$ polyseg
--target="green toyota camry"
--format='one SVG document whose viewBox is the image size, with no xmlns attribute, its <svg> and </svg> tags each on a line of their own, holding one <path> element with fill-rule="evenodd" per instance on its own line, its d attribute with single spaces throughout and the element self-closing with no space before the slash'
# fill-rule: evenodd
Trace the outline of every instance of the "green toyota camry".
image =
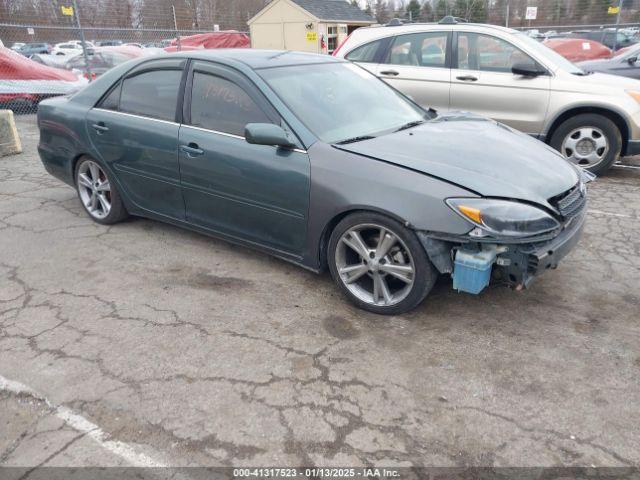
<svg viewBox="0 0 640 480">
<path fill-rule="evenodd" d="M 494 279 L 517 288 L 528 287 L 535 276 L 553 267 L 577 244 L 583 228 L 589 175 L 540 142 L 496 122 L 462 113 L 441 114 L 421 107 L 357 65 L 327 56 L 282 51 L 230 50 L 182 52 L 134 60 L 118 66 L 76 94 L 41 102 L 38 114 L 40 156 L 47 171 L 74 187 L 90 219 L 102 224 L 114 224 L 129 215 L 150 217 L 252 247 L 318 272 L 328 267 L 339 289 L 359 307 L 381 314 L 398 314 L 416 307 L 428 295 L 438 275 L 450 275 L 456 290 L 477 295 Z"/>
</svg>

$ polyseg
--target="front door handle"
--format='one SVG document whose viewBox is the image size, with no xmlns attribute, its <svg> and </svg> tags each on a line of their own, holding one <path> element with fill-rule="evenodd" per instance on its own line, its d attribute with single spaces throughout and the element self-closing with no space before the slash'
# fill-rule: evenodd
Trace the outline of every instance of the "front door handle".
<svg viewBox="0 0 640 480">
<path fill-rule="evenodd" d="M 103 123 L 105 122 L 99 122 L 97 123 L 92 125 L 92 128 L 94 128 L 98 134 L 102 134 L 108 132 L 109 130 L 109 128 Z"/>
<path fill-rule="evenodd" d="M 187 145 L 182 145 L 180 146 L 180 150 L 190 157 L 194 157 L 199 156 L 204 154 L 204 150 L 200 149 L 198 145 L 192 142 Z"/>
<path fill-rule="evenodd" d="M 463 75 L 461 76 L 457 76 L 456 78 L 457 80 L 466 81 L 470 81 L 474 82 L 478 80 L 479 79 L 475 76 L 471 75 Z"/>
<path fill-rule="evenodd" d="M 386 70 L 380 72 L 381 75 L 394 76 L 398 76 L 399 74 L 399 72 L 394 70 Z"/>
</svg>

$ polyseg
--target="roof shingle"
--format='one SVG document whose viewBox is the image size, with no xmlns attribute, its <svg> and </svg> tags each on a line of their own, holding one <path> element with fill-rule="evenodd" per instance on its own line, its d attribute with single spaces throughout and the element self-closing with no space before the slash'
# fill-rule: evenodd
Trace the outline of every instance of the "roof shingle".
<svg viewBox="0 0 640 480">
<path fill-rule="evenodd" d="M 321 20 L 333 20 L 349 22 L 369 22 L 376 23 L 373 18 L 359 8 L 344 0 L 291 0 L 295 3 L 316 17 Z"/>
</svg>

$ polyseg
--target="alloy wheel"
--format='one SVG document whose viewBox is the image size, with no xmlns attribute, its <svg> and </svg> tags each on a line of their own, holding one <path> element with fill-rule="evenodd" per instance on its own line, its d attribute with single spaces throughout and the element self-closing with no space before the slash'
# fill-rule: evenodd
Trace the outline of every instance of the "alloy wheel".
<svg viewBox="0 0 640 480">
<path fill-rule="evenodd" d="M 336 269 L 341 280 L 347 289 L 360 300 L 371 305 L 380 306 L 393 306 L 405 299 L 411 291 L 414 283 L 415 275 L 415 265 L 411 253 L 399 236 L 388 228 L 375 224 L 361 224 L 350 228 L 340 237 L 335 252 Z"/>
<path fill-rule="evenodd" d="M 609 150 L 609 141 L 601 129 L 594 127 L 583 127 L 572 130 L 563 141 L 561 149 L 562 154 L 570 161 L 583 167 L 588 168 L 594 167 L 604 160 Z"/>
<path fill-rule="evenodd" d="M 77 182 L 80 198 L 88 213 L 95 218 L 99 219 L 103 219 L 108 216 L 111 210 L 112 193 L 108 177 L 101 167 L 95 162 L 90 160 L 86 160 L 79 166 L 77 174 Z"/>
</svg>

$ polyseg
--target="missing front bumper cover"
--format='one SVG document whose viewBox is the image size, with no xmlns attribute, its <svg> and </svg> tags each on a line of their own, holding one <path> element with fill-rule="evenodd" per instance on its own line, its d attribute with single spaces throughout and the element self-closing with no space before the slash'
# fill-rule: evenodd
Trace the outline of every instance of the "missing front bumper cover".
<svg viewBox="0 0 640 480">
<path fill-rule="evenodd" d="M 495 280 L 517 288 L 527 287 L 535 277 L 547 270 L 556 268 L 560 261 L 573 249 L 580 239 L 584 228 L 585 213 L 575 218 L 554 237 L 543 241 L 512 243 L 495 241 L 491 243 L 475 241 L 471 238 L 449 237 L 439 234 L 431 234 L 427 232 L 417 232 L 419 238 L 432 262 L 440 273 L 450 273 L 454 279 L 454 288 L 471 293 L 479 293 L 489 283 L 487 273 L 491 274 Z"/>
</svg>

